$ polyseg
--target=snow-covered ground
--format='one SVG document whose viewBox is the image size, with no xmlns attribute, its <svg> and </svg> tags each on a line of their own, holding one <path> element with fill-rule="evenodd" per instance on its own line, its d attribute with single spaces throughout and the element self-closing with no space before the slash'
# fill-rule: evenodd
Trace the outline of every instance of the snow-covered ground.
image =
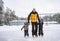
<svg viewBox="0 0 60 41">
<path fill-rule="evenodd" d="M 24 33 L 22 29 L 22 31 L 20 30 L 22 26 L 23 25 L 17 26 L 5 26 L 7 25 L 3 26 L 0 26 L 0 41 L 60 41 L 60 24 L 47 24 L 49 25 L 44 24 L 43 28 L 44 32 L 44 36 L 42 37 L 43 36 L 38 37 L 34 37 L 34 39 L 31 34 L 31 24 L 29 27 L 29 37 L 24 38 Z"/>
</svg>

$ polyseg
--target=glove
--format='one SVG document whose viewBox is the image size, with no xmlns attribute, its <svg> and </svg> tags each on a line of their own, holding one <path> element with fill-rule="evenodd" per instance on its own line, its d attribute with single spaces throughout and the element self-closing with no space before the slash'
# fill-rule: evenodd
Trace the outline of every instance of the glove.
<svg viewBox="0 0 60 41">
<path fill-rule="evenodd" d="M 22 27 L 21 30 L 22 32 Z"/>
<path fill-rule="evenodd" d="M 21 30 L 22 32 L 22 29 Z"/>
</svg>

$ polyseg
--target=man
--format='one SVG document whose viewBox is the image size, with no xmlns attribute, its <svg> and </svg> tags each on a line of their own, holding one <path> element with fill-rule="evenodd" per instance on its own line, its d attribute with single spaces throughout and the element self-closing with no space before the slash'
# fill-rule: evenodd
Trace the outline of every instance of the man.
<svg viewBox="0 0 60 41">
<path fill-rule="evenodd" d="M 31 20 L 32 28 L 32 35 L 34 38 L 34 35 L 37 36 L 37 30 L 38 26 L 37 28 L 37 22 L 41 22 L 40 21 L 38 14 L 35 9 L 35 7 L 29 15 L 28 18 L 28 24 L 30 19 Z"/>
</svg>

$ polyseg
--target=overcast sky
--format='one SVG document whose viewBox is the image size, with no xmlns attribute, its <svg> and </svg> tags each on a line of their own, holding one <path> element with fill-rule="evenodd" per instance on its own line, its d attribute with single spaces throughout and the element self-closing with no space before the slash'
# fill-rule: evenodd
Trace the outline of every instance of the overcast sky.
<svg viewBox="0 0 60 41">
<path fill-rule="evenodd" d="M 33 8 L 36 8 L 36 10 L 39 14 L 42 13 L 55 13 L 60 12 L 60 0 L 3 0 L 4 2 L 4 6 L 9 8 L 13 10 L 15 10 L 15 14 L 18 16 L 23 17 L 27 17 L 30 12 L 31 12 Z"/>
</svg>

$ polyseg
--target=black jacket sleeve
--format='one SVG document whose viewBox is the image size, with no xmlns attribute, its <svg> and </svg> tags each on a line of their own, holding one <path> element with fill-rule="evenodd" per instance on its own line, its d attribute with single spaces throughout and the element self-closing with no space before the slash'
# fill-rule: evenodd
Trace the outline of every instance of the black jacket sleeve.
<svg viewBox="0 0 60 41">
<path fill-rule="evenodd" d="M 40 23 L 40 19 L 38 13 L 36 12 L 37 14 L 38 20 Z"/>
<path fill-rule="evenodd" d="M 28 24 L 30 19 L 31 14 L 31 12 L 28 16 Z"/>
</svg>

